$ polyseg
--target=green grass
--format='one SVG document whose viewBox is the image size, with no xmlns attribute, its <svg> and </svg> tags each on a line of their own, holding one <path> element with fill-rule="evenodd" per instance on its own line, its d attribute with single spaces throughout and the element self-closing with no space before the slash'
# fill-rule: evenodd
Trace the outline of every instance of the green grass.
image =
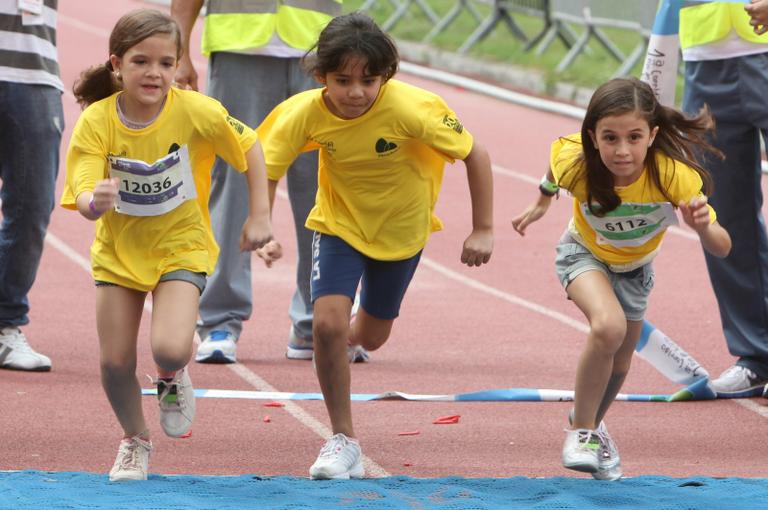
<svg viewBox="0 0 768 510">
<path fill-rule="evenodd" d="M 535 47 L 529 51 L 525 51 L 525 42 L 515 37 L 503 21 L 498 23 L 490 35 L 470 49 L 467 55 L 478 59 L 525 68 L 535 69 L 543 74 L 549 91 L 555 82 L 567 82 L 581 87 L 595 88 L 612 77 L 621 65 L 600 43 L 593 38 L 588 45 L 588 51 L 581 54 L 562 72 L 556 72 L 557 67 L 569 50 L 558 37 L 538 56 Z M 389 31 L 397 40 L 416 42 L 421 42 L 434 25 L 416 4 L 412 2 L 408 14 L 399 20 Z M 456 51 L 479 24 L 466 9 L 458 18 L 441 33 L 430 41 L 430 45 L 445 51 Z M 629 55 L 636 46 L 645 44 L 641 35 L 631 30 L 601 29 L 622 53 Z M 534 16 L 513 13 L 514 20 L 530 40 L 544 28 L 543 19 Z M 390 1 L 379 0 L 368 13 L 381 25 L 393 14 L 394 8 Z M 441 19 L 455 4 L 457 0 L 427 0 L 431 7 Z M 344 4 L 344 11 L 351 12 L 363 5 L 363 0 L 347 0 Z M 484 17 L 490 14 L 490 5 L 474 2 L 479 13 Z M 629 74 L 638 77 L 642 71 L 642 57 Z M 577 25 L 569 25 L 577 37 L 585 31 Z M 682 83 L 678 80 L 678 102 L 682 96 Z"/>
</svg>

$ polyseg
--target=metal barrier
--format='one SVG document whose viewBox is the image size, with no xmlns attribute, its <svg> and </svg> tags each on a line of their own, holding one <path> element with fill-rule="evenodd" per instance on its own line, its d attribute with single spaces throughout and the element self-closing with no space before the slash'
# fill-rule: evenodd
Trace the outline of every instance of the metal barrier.
<svg viewBox="0 0 768 510">
<path fill-rule="evenodd" d="M 550 17 L 553 24 L 559 23 L 561 27 L 569 24 L 581 26 L 584 31 L 569 48 L 568 52 L 555 69 L 556 72 L 561 72 L 568 68 L 581 53 L 587 51 L 589 41 L 595 40 L 621 65 L 614 74 L 615 76 L 627 74 L 645 54 L 656 11 L 656 2 L 639 2 L 632 0 L 551 0 Z M 624 29 L 638 34 L 641 38 L 629 55 L 625 55 L 610 39 L 602 28 L 613 28 Z M 554 37 L 546 37 L 537 50 L 537 54 L 541 54 L 552 41 Z"/>
<path fill-rule="evenodd" d="M 555 72 L 562 72 L 572 65 L 579 55 L 592 53 L 591 42 L 597 42 L 619 65 L 613 76 L 628 74 L 644 55 L 657 8 L 657 1 L 639 0 L 456 0 L 452 8 L 442 17 L 438 16 L 427 0 L 386 0 L 394 7 L 394 11 L 381 25 L 383 29 L 389 30 L 405 17 L 413 5 L 427 17 L 433 27 L 421 41 L 427 43 L 446 30 L 463 12 L 467 12 L 478 24 L 456 51 L 460 54 L 464 54 L 494 31 L 500 23 L 506 26 L 512 36 L 523 44 L 524 51 L 535 50 L 536 55 L 542 55 L 556 39 L 562 43 L 568 51 L 556 67 Z M 606 28 L 624 29 L 638 35 L 638 42 L 626 56 L 605 32 Z M 522 15 L 541 19 L 543 27 L 531 38 L 522 30 L 516 18 Z M 370 11 L 381 0 L 366 0 L 360 9 Z M 484 19 L 478 10 L 479 5 L 490 6 L 490 12 Z"/>
<path fill-rule="evenodd" d="M 525 45 L 526 51 L 538 43 L 544 36 L 551 26 L 550 15 L 550 0 L 491 0 L 492 12 L 456 51 L 461 54 L 466 53 L 472 46 L 481 41 L 491 33 L 499 22 L 504 22 L 514 37 L 520 39 Z M 544 28 L 530 40 L 515 21 L 513 13 L 520 13 L 540 17 L 544 20 Z"/>
</svg>

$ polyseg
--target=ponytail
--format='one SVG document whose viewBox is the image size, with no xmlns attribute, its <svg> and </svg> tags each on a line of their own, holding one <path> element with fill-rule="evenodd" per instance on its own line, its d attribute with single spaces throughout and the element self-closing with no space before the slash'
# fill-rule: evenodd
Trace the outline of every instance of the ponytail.
<svg viewBox="0 0 768 510">
<path fill-rule="evenodd" d="M 122 88 L 119 78 L 114 75 L 111 61 L 107 63 L 93 66 L 83 71 L 73 87 L 73 92 L 79 104 L 84 108 L 93 103 L 107 97 L 123 89 Z"/>
</svg>

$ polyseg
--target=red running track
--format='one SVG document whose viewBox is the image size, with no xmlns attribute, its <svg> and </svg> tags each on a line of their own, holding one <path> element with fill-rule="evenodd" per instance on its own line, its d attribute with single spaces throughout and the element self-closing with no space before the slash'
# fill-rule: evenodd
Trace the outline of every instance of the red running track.
<svg viewBox="0 0 768 510">
<path fill-rule="evenodd" d="M 400 78 L 436 91 L 457 111 L 466 127 L 490 150 L 494 162 L 496 246 L 490 265 L 469 269 L 459 263 L 460 246 L 470 227 L 469 196 L 462 163 L 449 168 L 437 209 L 447 228 L 431 238 L 389 343 L 373 355 L 373 363 L 353 366 L 353 392 L 370 393 L 397 390 L 411 393 L 446 394 L 510 387 L 571 389 L 584 333 L 518 303 L 532 303 L 584 323 L 580 313 L 564 296 L 553 271 L 554 246 L 570 215 L 570 201 L 562 198 L 523 239 L 513 231 L 508 221 L 537 195 L 535 183 L 546 167 L 550 140 L 579 129 L 575 120 L 535 111 L 403 74 Z M 71 211 L 55 209 L 47 246 L 32 297 L 31 323 L 25 330 L 33 346 L 54 359 L 52 373 L 0 372 L 0 470 L 32 469 L 107 473 L 122 434 L 100 386 L 94 312 L 94 291 L 86 263 L 94 226 Z M 569 403 L 450 403 L 370 402 L 354 404 L 353 411 L 371 476 L 396 475 L 435 477 L 582 476 L 561 468 L 560 454 Z M 606 419 L 621 450 L 626 475 L 766 477 L 767 442 L 753 440 L 765 427 L 766 409 L 763 399 L 674 403 L 616 403 Z M 267 408 L 261 401 L 200 399 L 192 438 L 174 441 L 161 435 L 155 401 L 146 397 L 145 408 L 156 448 L 150 466 L 153 473 L 305 475 L 328 431 L 323 402 L 290 403 L 284 408 Z M 286 200 L 279 200 L 274 215 L 275 229 L 288 255 L 271 270 L 254 263 L 254 318 L 246 324 L 239 346 L 239 364 L 232 366 L 193 365 L 191 372 L 196 388 L 319 392 L 310 363 L 285 360 L 284 351 L 289 324 L 287 316 L 295 263 L 292 224 Z M 714 375 L 732 364 L 721 335 L 718 316 L 698 242 L 682 230 L 669 235 L 656 264 L 657 280 L 647 317 L 695 356 Z M 107 59 L 108 34 L 120 14 L 147 4 L 129 0 L 94 3 L 84 0 L 61 2 L 59 41 L 63 78 L 68 89 L 81 69 Z M 623 390 L 630 393 L 669 393 L 678 389 L 638 359 Z M 141 333 L 138 374 L 154 374 L 147 338 L 148 312 Z M 64 96 L 67 128 L 62 155 L 79 111 L 70 92 Z M 432 425 L 435 417 L 460 414 L 457 425 Z M 399 432 L 416 430 L 418 435 L 398 436 Z"/>
</svg>

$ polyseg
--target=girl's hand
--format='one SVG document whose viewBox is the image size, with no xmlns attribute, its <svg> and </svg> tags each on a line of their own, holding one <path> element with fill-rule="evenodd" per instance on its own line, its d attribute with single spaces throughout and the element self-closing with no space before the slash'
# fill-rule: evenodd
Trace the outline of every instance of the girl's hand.
<svg viewBox="0 0 768 510">
<path fill-rule="evenodd" d="M 266 267 L 270 268 L 273 262 L 281 258 L 282 256 L 282 248 L 279 242 L 271 240 L 262 247 L 256 250 L 255 252 L 260 258 L 264 260 Z"/>
<path fill-rule="evenodd" d="M 461 258 L 461 262 L 469 266 L 479 266 L 488 262 L 490 259 L 493 248 L 493 234 L 491 229 L 484 229 L 482 230 L 474 230 L 467 238 L 464 243 Z"/>
<path fill-rule="evenodd" d="M 710 220 L 709 209 L 707 206 L 707 199 L 705 195 L 700 197 L 695 197 L 687 204 L 681 201 L 678 205 L 683 217 L 684 222 L 695 231 L 699 233 L 710 226 Z"/>
<path fill-rule="evenodd" d="M 548 209 L 551 202 L 551 197 L 540 195 L 536 202 L 528 206 L 525 211 L 513 218 L 511 222 L 514 229 L 522 236 L 524 236 L 527 226 L 543 217 Z"/>
<path fill-rule="evenodd" d="M 270 221 L 267 217 L 261 218 L 256 218 L 249 215 L 244 224 L 241 232 L 240 241 L 240 251 L 252 251 L 260 249 L 272 240 L 272 234 Z"/>
<path fill-rule="evenodd" d="M 91 198 L 93 205 L 91 212 L 95 212 L 98 217 L 114 207 L 119 189 L 119 178 L 111 178 L 98 181 L 93 190 Z"/>
</svg>

